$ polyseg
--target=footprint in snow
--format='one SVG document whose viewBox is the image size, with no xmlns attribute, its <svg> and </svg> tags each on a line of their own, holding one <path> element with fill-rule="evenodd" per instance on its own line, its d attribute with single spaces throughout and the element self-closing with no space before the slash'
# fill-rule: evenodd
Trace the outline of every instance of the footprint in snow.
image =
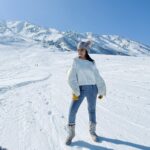
<svg viewBox="0 0 150 150">
<path fill-rule="evenodd" d="M 65 118 L 64 115 L 61 115 L 61 118 L 64 119 Z"/>
<path fill-rule="evenodd" d="M 50 104 L 48 103 L 50 102 L 46 102 L 46 105 Z"/>
<path fill-rule="evenodd" d="M 51 115 L 53 113 L 50 111 L 48 111 L 48 115 Z"/>
</svg>

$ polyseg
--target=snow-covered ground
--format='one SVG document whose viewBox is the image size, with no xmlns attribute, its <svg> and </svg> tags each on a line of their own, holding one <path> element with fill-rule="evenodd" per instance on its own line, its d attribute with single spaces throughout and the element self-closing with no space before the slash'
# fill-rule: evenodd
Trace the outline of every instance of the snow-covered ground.
<svg viewBox="0 0 150 150">
<path fill-rule="evenodd" d="M 99 134 L 101 141 L 98 143 L 93 142 L 88 131 L 88 115 L 86 99 L 83 102 L 78 112 L 77 116 L 76 135 L 71 146 L 65 146 L 67 117 L 71 100 L 71 90 L 67 82 L 67 71 L 71 65 L 73 58 L 78 54 L 75 52 L 54 52 L 44 49 L 34 47 L 26 49 L 8 46 L 0 45 L 0 146 L 9 150 L 70 150 L 74 149 L 95 150 L 150 150 L 150 66 L 150 57 L 115 56 L 109 55 L 90 54 L 96 61 L 99 71 L 106 82 L 107 90 L 107 97 L 101 100 L 97 99 L 97 134 Z"/>
</svg>

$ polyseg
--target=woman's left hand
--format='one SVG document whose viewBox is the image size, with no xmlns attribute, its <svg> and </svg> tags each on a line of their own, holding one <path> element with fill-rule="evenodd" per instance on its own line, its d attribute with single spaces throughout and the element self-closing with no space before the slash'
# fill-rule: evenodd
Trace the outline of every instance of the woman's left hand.
<svg viewBox="0 0 150 150">
<path fill-rule="evenodd" d="M 103 98 L 103 95 L 99 95 L 98 98 L 101 99 Z"/>
</svg>

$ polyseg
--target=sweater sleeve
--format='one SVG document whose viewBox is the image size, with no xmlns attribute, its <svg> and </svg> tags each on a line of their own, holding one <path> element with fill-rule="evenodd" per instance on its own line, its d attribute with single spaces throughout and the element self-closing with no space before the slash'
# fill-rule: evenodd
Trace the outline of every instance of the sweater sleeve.
<svg viewBox="0 0 150 150">
<path fill-rule="evenodd" d="M 98 94 L 101 95 L 106 96 L 106 85 L 104 80 L 100 74 L 98 69 L 97 68 L 95 61 L 94 63 L 94 71 L 96 82 L 96 83 L 98 90 Z"/>
<path fill-rule="evenodd" d="M 80 91 L 77 77 L 76 66 L 75 60 L 73 60 L 73 62 L 71 66 L 67 72 L 67 79 L 68 83 L 71 88 L 73 93 L 77 96 L 81 95 L 80 94 Z"/>
</svg>

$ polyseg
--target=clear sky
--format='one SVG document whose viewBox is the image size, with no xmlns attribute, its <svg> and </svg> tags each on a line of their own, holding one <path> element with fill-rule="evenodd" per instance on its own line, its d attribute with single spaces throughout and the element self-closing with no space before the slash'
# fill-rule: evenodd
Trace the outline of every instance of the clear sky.
<svg viewBox="0 0 150 150">
<path fill-rule="evenodd" d="M 62 31 L 71 30 L 79 32 L 92 32 L 98 34 L 115 34 L 150 45 L 150 0 L 0 0 L 0 20 L 25 20 L 35 24 L 40 25 L 45 27 L 49 27 L 58 29 Z"/>
</svg>

